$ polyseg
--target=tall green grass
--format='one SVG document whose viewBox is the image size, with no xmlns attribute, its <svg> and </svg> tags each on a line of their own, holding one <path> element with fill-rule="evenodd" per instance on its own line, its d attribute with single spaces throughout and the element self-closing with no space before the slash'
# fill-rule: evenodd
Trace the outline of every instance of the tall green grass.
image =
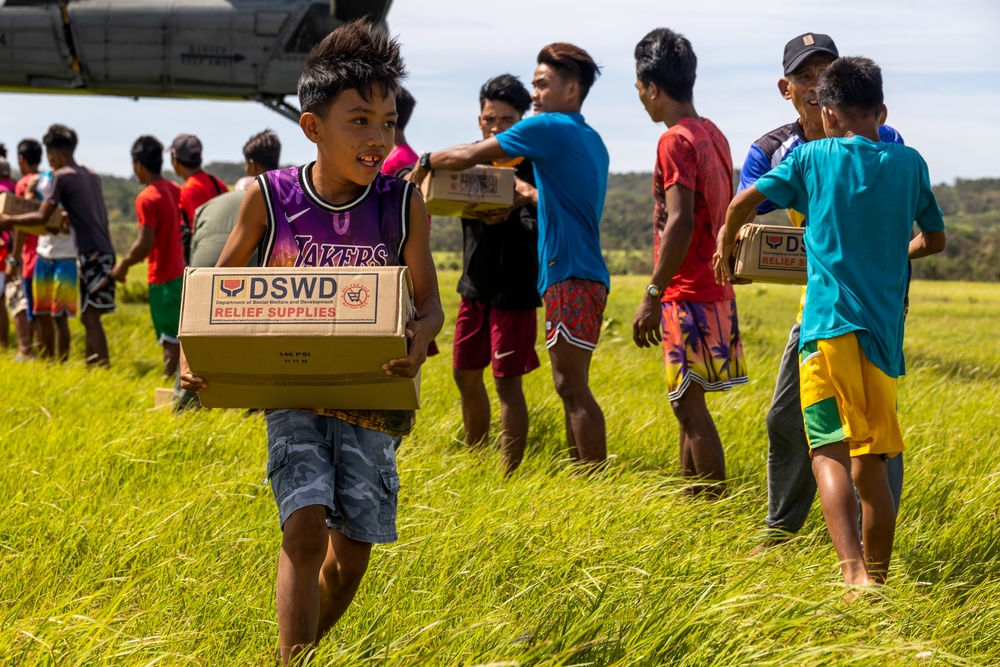
<svg viewBox="0 0 1000 667">
<path fill-rule="evenodd" d="M 678 473 L 676 425 L 666 398 L 661 350 L 639 350 L 631 343 L 631 317 L 645 281 L 642 277 L 614 278 L 605 330 L 591 369 L 594 391 L 606 414 L 612 463 L 605 473 L 589 477 L 574 475 L 566 460 L 562 411 L 551 385 L 548 361 L 524 381 L 532 419 L 527 458 L 516 475 L 504 479 L 496 450 L 465 451 L 457 392 L 449 375 L 457 274 L 441 273 L 448 322 L 439 340 L 445 353 L 426 364 L 418 426 L 398 453 L 402 482 L 398 543 L 377 547 L 357 600 L 317 653 L 316 665 L 987 665 L 1000 663 L 1000 360 L 993 327 L 1000 316 L 1000 294 L 989 284 L 915 283 L 906 340 L 909 374 L 901 384 L 900 417 L 908 445 L 905 488 L 889 587 L 865 601 L 845 607 L 836 560 L 816 505 L 801 536 L 760 556 L 747 557 L 760 538 L 766 506 L 764 415 L 798 296 L 796 288 L 756 285 L 738 288 L 739 307 L 751 383 L 709 400 L 725 445 L 732 494 L 714 503 L 686 497 Z M 205 411 L 177 416 L 151 406 L 162 366 L 145 305 L 125 304 L 107 322 L 113 370 L 89 372 L 82 363 L 82 328 L 74 322 L 74 358 L 67 366 L 14 362 L 12 352 L 0 356 L 0 415 L 5 457 L 0 469 L 0 655 L 2 665 L 273 665 L 276 637 L 273 582 L 280 535 L 270 489 L 263 481 L 266 456 L 263 419 L 236 411 Z"/>
</svg>

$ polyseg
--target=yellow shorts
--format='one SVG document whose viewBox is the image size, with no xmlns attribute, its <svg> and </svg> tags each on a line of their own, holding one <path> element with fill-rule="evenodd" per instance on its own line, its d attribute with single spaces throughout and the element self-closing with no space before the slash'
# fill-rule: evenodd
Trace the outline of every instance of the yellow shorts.
<svg viewBox="0 0 1000 667">
<path fill-rule="evenodd" d="M 811 450 L 830 444 L 847 441 L 852 455 L 881 454 L 891 457 L 903 451 L 904 447 L 896 413 L 897 395 L 897 378 L 891 378 L 867 359 L 853 331 L 835 338 L 809 342 L 800 350 L 800 390 L 806 434 Z"/>
</svg>

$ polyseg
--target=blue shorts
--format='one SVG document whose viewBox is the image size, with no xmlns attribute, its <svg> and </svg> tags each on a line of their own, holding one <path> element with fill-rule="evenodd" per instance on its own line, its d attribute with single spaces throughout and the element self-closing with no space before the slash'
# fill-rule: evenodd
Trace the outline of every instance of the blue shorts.
<svg viewBox="0 0 1000 667">
<path fill-rule="evenodd" d="M 266 414 L 268 441 L 267 473 L 278 509 L 281 526 L 297 509 L 320 504 L 327 508 L 327 526 L 355 540 L 371 543 L 387 543 L 397 540 L 396 515 L 400 484 L 396 467 L 395 452 L 401 438 L 350 424 L 340 419 L 299 410 L 283 409 Z"/>
</svg>

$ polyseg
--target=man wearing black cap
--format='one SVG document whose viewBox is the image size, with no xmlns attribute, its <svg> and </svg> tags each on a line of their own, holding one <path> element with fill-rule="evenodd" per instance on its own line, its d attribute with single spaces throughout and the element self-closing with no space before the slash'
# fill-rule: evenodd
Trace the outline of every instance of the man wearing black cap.
<svg viewBox="0 0 1000 667">
<path fill-rule="evenodd" d="M 195 135 L 181 134 L 174 139 L 171 146 L 172 166 L 176 174 L 185 180 L 181 188 L 180 204 L 182 221 L 181 226 L 185 265 L 190 263 L 190 247 L 193 230 L 193 225 L 196 209 L 212 198 L 228 191 L 228 187 L 219 179 L 201 169 L 202 159 L 202 144 Z"/>
<path fill-rule="evenodd" d="M 765 546 L 801 529 L 808 515 L 817 489 L 805 434 L 799 392 L 798 355 L 801 309 L 805 296 L 804 287 L 798 318 L 793 326 L 781 361 L 771 406 L 766 418 L 768 438 L 768 513 L 764 521 L 771 536 Z M 778 90 L 784 98 L 791 101 L 799 116 L 797 120 L 768 132 L 751 146 L 740 173 L 739 191 L 750 187 L 761 176 L 783 161 L 797 146 L 809 141 L 825 138 L 817 92 L 818 77 L 828 65 L 840 56 L 835 43 L 827 34 L 806 33 L 789 41 L 784 48 L 783 67 L 784 75 L 778 82 Z M 898 512 L 903 477 L 903 458 L 901 454 L 889 460 L 888 469 L 890 485 L 895 505 Z M 884 125 L 878 129 L 882 142 L 903 143 L 901 136 L 891 127 Z M 801 226 L 805 216 L 788 208 L 787 215 L 794 226 Z M 757 214 L 767 214 L 777 209 L 770 201 L 764 201 L 757 209 Z"/>
</svg>

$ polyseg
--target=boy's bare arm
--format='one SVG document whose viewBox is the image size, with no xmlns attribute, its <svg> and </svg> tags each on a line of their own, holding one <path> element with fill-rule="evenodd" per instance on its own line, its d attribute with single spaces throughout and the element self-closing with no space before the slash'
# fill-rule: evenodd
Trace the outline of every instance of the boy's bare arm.
<svg viewBox="0 0 1000 667">
<path fill-rule="evenodd" d="M 247 192 L 243 200 L 236 225 L 230 235 L 216 265 L 220 267 L 245 267 L 262 239 L 267 227 L 267 215 L 263 196 L 259 183 L 255 182 Z M 193 375 L 187 362 L 182 345 L 179 366 L 180 386 L 189 391 L 198 392 L 206 388 L 207 384 L 203 378 Z"/>
<path fill-rule="evenodd" d="M 409 268 L 413 284 L 416 309 L 416 317 L 407 324 L 407 334 L 410 343 L 407 357 L 390 360 L 382 367 L 388 374 L 406 377 L 415 377 L 426 358 L 428 346 L 443 326 L 444 315 L 440 300 L 436 271 L 429 245 L 429 228 L 425 204 L 419 192 L 414 191 L 410 203 L 410 226 L 408 238 L 404 247 L 402 261 Z"/>
<path fill-rule="evenodd" d="M 918 234 L 910 241 L 908 255 L 910 260 L 917 259 L 942 252 L 945 248 L 946 244 L 945 230 L 940 231 L 922 232 Z"/>
<path fill-rule="evenodd" d="M 217 262 L 216 267 L 245 267 L 253 256 L 267 229 L 267 217 L 266 206 L 259 182 L 255 182 L 248 190 L 241 205 L 236 225 L 230 234 Z"/>
<path fill-rule="evenodd" d="M 733 282 L 734 277 L 729 266 L 729 259 L 733 251 L 737 234 L 740 228 L 755 216 L 757 206 L 767 199 L 755 186 L 751 186 L 735 195 L 728 208 L 725 223 L 718 236 L 716 252 L 713 256 L 713 265 L 717 282 L 724 285 Z"/>
</svg>

